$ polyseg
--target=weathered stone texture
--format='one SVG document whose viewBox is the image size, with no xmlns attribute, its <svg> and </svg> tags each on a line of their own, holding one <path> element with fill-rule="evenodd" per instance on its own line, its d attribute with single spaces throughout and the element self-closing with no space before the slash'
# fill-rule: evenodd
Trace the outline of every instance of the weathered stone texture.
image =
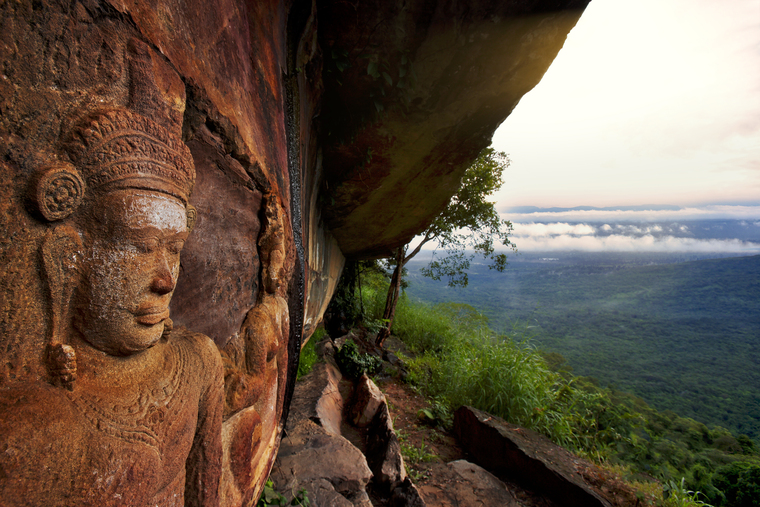
<svg viewBox="0 0 760 507">
<path fill-rule="evenodd" d="M 85 428 L 79 404 L 96 385 L 102 394 L 89 405 L 97 414 L 119 405 L 112 423 L 126 426 L 163 389 L 164 377 L 134 366 L 112 377 L 116 363 L 141 364 L 175 341 L 180 351 L 187 336 L 210 336 L 217 348 L 204 337 L 191 352 L 206 358 L 201 363 L 185 362 L 177 381 L 193 409 L 225 418 L 212 440 L 221 446 L 220 504 L 247 505 L 256 499 L 273 461 L 290 401 L 301 342 L 317 328 L 346 259 L 382 255 L 411 238 L 447 202 L 462 172 L 521 97 L 540 79 L 586 2 L 582 0 L 361 2 L 355 5 L 327 0 L 159 0 L 81 0 L 46 2 L 14 1 L 0 2 L 0 278 L 0 402 L 5 410 L 43 418 L 38 431 L 23 439 L 22 420 L 3 417 L 4 456 L 50 452 L 49 482 L 38 492 L 52 504 L 110 504 L 95 497 L 71 501 L 54 488 L 76 481 L 103 456 L 89 456 L 75 467 L 71 457 L 85 441 L 121 437 Z M 113 218 L 113 209 L 134 209 L 138 201 L 149 208 L 169 198 L 196 228 L 183 246 L 172 247 L 169 274 L 143 263 L 128 269 L 113 257 L 94 263 L 97 239 L 114 243 L 128 236 L 130 214 Z M 101 325 L 121 331 L 107 339 L 89 330 L 97 319 L 86 315 L 117 311 L 116 300 L 151 275 L 150 291 L 162 293 L 161 305 L 136 317 L 161 343 L 136 354 L 128 324 Z M 155 192 L 151 197 L 96 201 L 92 189 L 100 186 L 89 172 L 120 170 L 170 171 L 161 188 L 131 181 L 131 190 Z M 185 413 L 179 422 L 158 422 L 163 458 L 173 472 L 204 458 L 195 441 L 186 446 L 191 427 L 180 438 L 176 425 L 193 419 Z M 0 487 L 9 499 L 28 478 L 27 461 L 5 462 Z M 148 478 L 126 475 L 111 484 L 125 505 L 141 505 L 135 485 Z M 201 476 L 188 472 L 186 503 L 215 502 Z M 207 407 L 208 371 L 222 364 L 225 385 L 219 400 Z M 194 191 L 177 194 L 183 157 L 188 152 L 196 171 Z M 108 113 L 122 118 L 112 132 L 123 133 L 102 144 L 112 150 L 104 153 L 90 135 L 109 123 Z M 73 201 L 78 188 L 84 195 L 82 211 L 59 215 L 56 207 Z M 134 214 L 168 228 L 171 213 L 157 212 L 156 219 Z M 171 492 L 180 489 L 177 474 L 150 484 L 171 483 Z M 92 289 L 95 276 L 120 290 Z M 158 135 L 150 122 L 166 127 L 171 136 Z M 51 188 L 49 175 L 70 180 Z M 164 306 L 170 297 L 174 332 Z M 112 459 L 119 456 L 119 446 L 113 442 Z M 102 366 L 99 354 L 115 363 Z M 163 236 L 158 246 L 168 252 Z"/>
<path fill-rule="evenodd" d="M 435 485 L 424 484 L 419 488 L 429 504 L 444 507 L 452 507 L 464 505 L 470 506 L 495 507 L 522 507 L 526 504 L 519 502 L 503 483 L 491 473 L 479 466 L 463 460 L 458 460 L 444 465 L 439 465 L 437 472 L 441 478 L 440 483 L 445 482 L 446 488 Z"/>
<path fill-rule="evenodd" d="M 366 427 L 371 423 L 381 408 L 385 403 L 385 397 L 377 386 L 365 373 L 356 382 L 351 403 L 350 417 L 352 424 L 358 427 Z"/>
<path fill-rule="evenodd" d="M 554 444 L 547 438 L 532 431 L 506 422 L 499 418 L 473 408 L 464 406 L 455 412 L 455 429 L 459 442 L 467 452 L 471 454 L 476 462 L 499 477 L 517 482 L 543 494 L 562 505 L 573 507 L 610 507 L 610 503 L 585 482 L 582 476 L 573 466 L 573 462 L 579 459 L 573 456 L 566 450 Z"/>
<path fill-rule="evenodd" d="M 221 348 L 241 328 L 246 312 L 255 305 L 259 290 L 260 262 L 257 241 L 261 228 L 259 213 L 261 209 L 262 193 L 237 161 L 223 151 L 221 140 L 203 126 L 198 130 L 199 138 L 189 143 L 196 165 L 196 187 L 191 200 L 198 212 L 197 224 L 183 251 L 181 277 L 172 302 L 172 316 L 177 323 L 211 336 Z M 223 201 L 226 206 L 218 206 Z"/>
<path fill-rule="evenodd" d="M 492 133 L 517 104 L 520 98 L 538 83 L 588 2 L 584 1 L 537 2 L 509 1 L 436 2 L 376 0 L 355 5 L 342 2 L 319 2 L 322 23 L 321 40 L 326 57 L 325 94 L 322 116 L 328 127 L 322 130 L 325 174 L 325 219 L 345 254 L 352 257 L 390 256 L 393 248 L 406 243 L 446 206 L 468 164 L 490 143 Z"/>
</svg>

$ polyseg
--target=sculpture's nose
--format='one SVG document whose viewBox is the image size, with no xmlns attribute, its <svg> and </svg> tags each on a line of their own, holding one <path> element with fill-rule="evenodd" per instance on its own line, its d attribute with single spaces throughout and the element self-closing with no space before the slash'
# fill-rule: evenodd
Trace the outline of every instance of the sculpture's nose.
<svg viewBox="0 0 760 507">
<path fill-rule="evenodd" d="M 158 273 L 154 278 L 151 285 L 151 290 L 156 293 L 162 295 L 170 293 L 174 288 L 174 282 L 171 275 L 168 270 L 164 271 L 162 269 L 162 272 Z"/>
<path fill-rule="evenodd" d="M 173 277 L 165 258 L 162 258 L 160 267 L 154 276 L 151 285 L 151 290 L 160 295 L 164 295 L 173 291 L 175 284 Z"/>
</svg>

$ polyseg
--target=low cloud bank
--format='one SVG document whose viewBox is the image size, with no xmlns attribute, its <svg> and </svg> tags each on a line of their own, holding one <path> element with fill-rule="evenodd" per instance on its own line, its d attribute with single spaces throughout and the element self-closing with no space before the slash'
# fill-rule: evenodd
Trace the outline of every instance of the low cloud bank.
<svg viewBox="0 0 760 507">
<path fill-rule="evenodd" d="M 511 238 L 520 251 L 562 251 L 571 250 L 594 251 L 632 251 L 669 252 L 715 252 L 756 254 L 760 253 L 760 243 L 733 238 L 704 238 L 688 237 L 691 233 L 690 228 L 686 225 L 676 223 L 664 226 L 657 224 L 575 224 L 556 222 L 547 224 L 541 223 L 514 223 L 514 231 Z"/>
<path fill-rule="evenodd" d="M 606 237 L 594 237 L 590 236 L 582 237 L 564 235 L 550 238 L 515 237 L 514 241 L 520 251 L 566 251 L 571 250 L 594 251 L 618 251 L 682 252 L 733 253 L 760 254 L 760 244 L 735 240 L 700 240 L 689 238 L 678 238 L 672 237 L 656 238 L 652 236 L 634 237 L 614 235 Z"/>
<path fill-rule="evenodd" d="M 737 253 L 760 254 L 760 205 L 734 205 L 716 204 L 702 207 L 648 206 L 617 208 L 543 208 L 516 208 L 500 215 L 513 222 L 514 230 L 511 238 L 520 251 L 560 251 L 564 250 L 607 251 L 695 252 Z"/>
<path fill-rule="evenodd" d="M 621 209 L 610 208 L 600 209 L 561 209 L 517 208 L 499 216 L 512 222 L 514 229 L 510 238 L 520 251 L 569 251 L 668 252 L 723 253 L 754 255 L 760 254 L 760 205 L 711 205 L 698 208 L 677 208 L 673 206 L 658 206 Z M 426 245 L 424 251 L 435 250 L 435 245 Z"/>
<path fill-rule="evenodd" d="M 507 209 L 501 213 L 503 217 L 514 222 L 545 222 L 549 221 L 564 222 L 655 222 L 671 220 L 677 221 L 722 219 L 733 220 L 744 220 L 760 223 L 760 205 L 711 205 L 699 207 L 686 207 L 678 209 L 629 209 L 619 210 L 606 208 L 600 209 L 579 210 L 575 209 L 565 210 L 539 210 L 527 213 L 514 212 Z"/>
</svg>

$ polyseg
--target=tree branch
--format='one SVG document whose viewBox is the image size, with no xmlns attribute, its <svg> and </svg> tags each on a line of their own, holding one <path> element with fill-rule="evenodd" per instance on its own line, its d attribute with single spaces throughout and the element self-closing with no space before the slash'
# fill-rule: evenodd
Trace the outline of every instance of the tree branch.
<svg viewBox="0 0 760 507">
<path fill-rule="evenodd" d="M 422 241 L 409 255 L 404 258 L 403 263 L 404 264 L 405 264 L 410 260 L 417 254 L 419 253 L 423 245 L 427 243 L 433 239 L 435 237 L 430 237 L 426 236 Z"/>
</svg>

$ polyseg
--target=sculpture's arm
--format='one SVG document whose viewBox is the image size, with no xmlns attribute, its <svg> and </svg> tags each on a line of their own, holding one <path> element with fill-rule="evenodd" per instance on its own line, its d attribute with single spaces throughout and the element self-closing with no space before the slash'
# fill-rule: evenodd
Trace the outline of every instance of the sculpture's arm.
<svg viewBox="0 0 760 507">
<path fill-rule="evenodd" d="M 185 507 L 219 507 L 219 484 L 221 475 L 222 447 L 221 439 L 224 386 L 224 375 L 222 361 L 217 348 L 209 338 L 202 335 L 194 335 L 193 339 L 198 340 L 201 358 L 201 370 L 199 376 L 207 378 L 199 400 L 198 421 L 192 447 L 186 463 Z"/>
</svg>

